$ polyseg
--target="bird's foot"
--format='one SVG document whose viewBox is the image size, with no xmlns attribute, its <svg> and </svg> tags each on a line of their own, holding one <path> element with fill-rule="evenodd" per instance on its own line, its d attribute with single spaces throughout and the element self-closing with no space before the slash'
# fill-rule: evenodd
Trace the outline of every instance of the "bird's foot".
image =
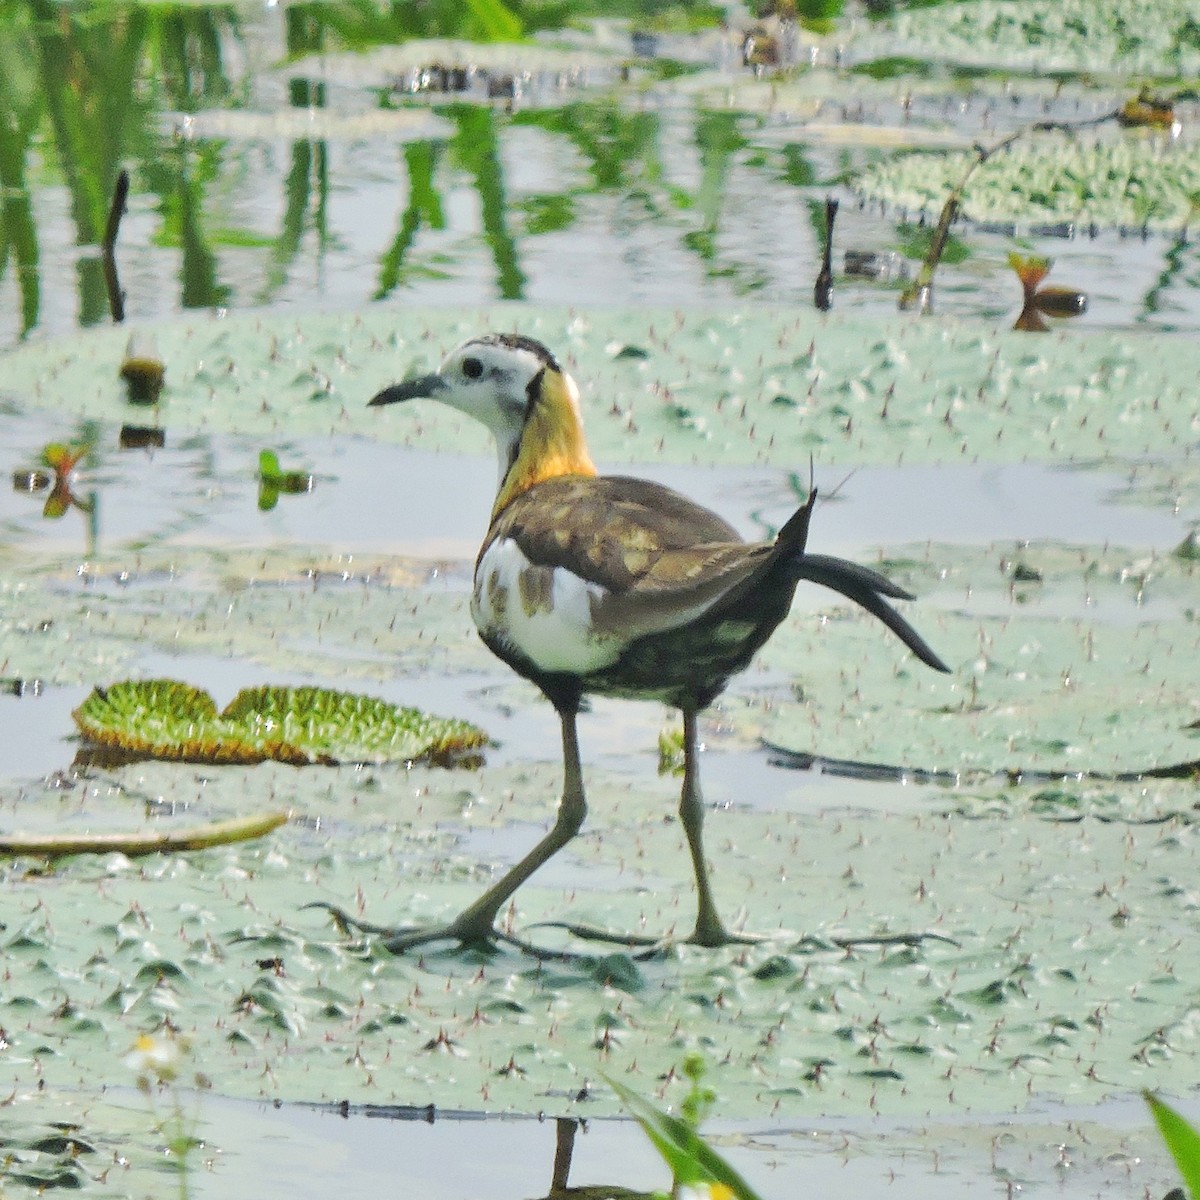
<svg viewBox="0 0 1200 1200">
<path fill-rule="evenodd" d="M 469 928 L 460 918 L 441 925 L 415 926 L 388 926 L 366 921 L 350 915 L 341 907 L 322 901 L 315 901 L 303 906 L 307 908 L 320 908 L 327 912 L 340 933 L 344 935 L 360 935 L 380 939 L 381 944 L 392 953 L 402 953 L 410 949 L 440 941 L 454 941 L 463 946 L 488 946 L 507 937 L 489 924 L 477 926 L 474 922 Z"/>
<path fill-rule="evenodd" d="M 718 948 L 729 945 L 746 945 L 757 944 L 766 940 L 765 936 L 738 932 L 730 932 L 716 914 L 716 909 L 710 906 L 706 908 L 702 902 L 693 933 L 685 940 L 690 944 L 708 948 Z"/>
<path fill-rule="evenodd" d="M 929 941 L 941 942 L 956 947 L 961 947 L 961 943 L 946 935 L 930 931 L 921 932 L 852 936 L 833 936 L 825 938 L 817 936 L 808 936 L 801 939 L 796 945 L 795 949 L 827 949 L 832 946 L 847 950 L 868 947 L 879 947 L 902 946 L 915 947 Z"/>
<path fill-rule="evenodd" d="M 656 936 L 616 932 L 592 926 L 562 921 L 538 922 L 534 928 L 553 928 L 560 929 L 583 941 L 601 942 L 635 951 L 634 959 L 645 960 L 661 955 L 674 945 L 683 944 L 700 946 L 706 948 L 718 948 L 730 945 L 751 945 L 760 943 L 767 939 L 759 935 L 729 932 L 720 922 L 698 923 L 696 929 L 687 938 L 678 938 L 668 935 Z"/>
<path fill-rule="evenodd" d="M 587 925 L 563 921 L 543 921 L 535 924 L 530 928 L 550 928 L 562 930 L 583 941 L 601 942 L 633 949 L 654 949 L 664 944 L 664 939 L 647 935 L 621 933 Z"/>
<path fill-rule="evenodd" d="M 542 948 L 476 918 L 467 919 L 465 914 L 442 925 L 416 926 L 384 926 L 353 917 L 340 907 L 321 901 L 314 901 L 303 907 L 322 909 L 329 913 L 336 927 L 344 935 L 363 935 L 369 938 L 378 938 L 381 945 L 391 953 L 399 955 L 413 949 L 439 942 L 455 942 L 463 949 L 495 951 L 502 945 L 511 947 L 540 960 L 573 961 L 581 957 L 569 951 Z"/>
</svg>

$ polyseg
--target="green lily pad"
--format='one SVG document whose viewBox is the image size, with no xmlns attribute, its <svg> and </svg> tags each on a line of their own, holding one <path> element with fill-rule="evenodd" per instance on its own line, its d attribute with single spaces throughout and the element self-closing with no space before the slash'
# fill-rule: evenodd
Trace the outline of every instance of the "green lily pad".
<svg viewBox="0 0 1200 1200">
<path fill-rule="evenodd" d="M 220 714 L 208 693 L 174 680 L 128 681 L 95 689 L 72 714 L 81 732 L 92 744 L 133 757 L 219 764 L 252 763 L 274 760 L 294 765 L 429 760 L 445 761 L 486 744 L 486 734 L 464 721 L 431 717 L 413 708 L 401 708 L 370 697 L 315 687 L 263 687 L 243 689 Z"/>
</svg>

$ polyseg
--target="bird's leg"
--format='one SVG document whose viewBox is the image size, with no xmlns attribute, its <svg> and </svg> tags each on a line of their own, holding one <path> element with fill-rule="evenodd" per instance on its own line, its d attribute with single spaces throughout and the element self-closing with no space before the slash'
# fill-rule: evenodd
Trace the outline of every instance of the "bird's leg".
<svg viewBox="0 0 1200 1200">
<path fill-rule="evenodd" d="M 457 941 L 462 944 L 482 944 L 496 940 L 508 941 L 534 953 L 540 953 L 522 942 L 498 931 L 495 926 L 499 912 L 523 883 L 578 833 L 587 814 L 576 726 L 576 709 L 571 707 L 560 709 L 564 766 L 564 784 L 555 824 L 541 841 L 497 882 L 455 918 L 442 926 L 389 928 L 358 921 L 332 905 L 316 904 L 331 912 L 339 925 L 366 933 L 382 935 L 384 945 L 395 954 L 436 941 Z"/>
<path fill-rule="evenodd" d="M 698 896 L 697 918 L 694 930 L 685 941 L 706 947 L 718 947 L 735 943 L 749 943 L 759 940 L 750 936 L 729 933 L 718 915 L 710 884 L 702 839 L 704 807 L 699 778 L 697 719 L 695 710 L 683 709 L 684 740 L 684 776 L 679 813 L 687 838 L 693 864 Z M 657 938 L 636 934 L 618 934 L 579 924 L 555 921 L 540 924 L 563 929 L 584 940 L 607 942 L 646 949 L 643 958 L 659 953 L 671 944 L 671 938 Z"/>
<path fill-rule="evenodd" d="M 574 838 L 582 826 L 587 812 L 577 733 L 575 708 L 560 710 L 564 769 L 563 791 L 554 825 L 542 840 L 498 881 L 448 925 L 444 936 L 453 937 L 464 943 L 485 941 L 495 936 L 495 923 L 500 910 L 523 883 L 540 867 Z"/>
<path fill-rule="evenodd" d="M 683 712 L 684 756 L 684 774 L 679 813 L 688 842 L 694 869 L 698 898 L 696 925 L 689 942 L 707 947 L 716 947 L 752 939 L 729 933 L 718 915 L 710 884 L 702 837 L 704 814 L 704 807 L 699 778 L 699 752 L 696 710 L 685 708 Z"/>
</svg>

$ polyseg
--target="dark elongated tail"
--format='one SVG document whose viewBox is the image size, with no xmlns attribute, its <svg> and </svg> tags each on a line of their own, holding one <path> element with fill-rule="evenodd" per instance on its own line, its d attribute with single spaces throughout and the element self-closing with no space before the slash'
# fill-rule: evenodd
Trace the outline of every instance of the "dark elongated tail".
<svg viewBox="0 0 1200 1200">
<path fill-rule="evenodd" d="M 793 566 L 798 579 L 814 582 L 835 591 L 859 605 L 886 625 L 926 665 L 938 671 L 949 673 L 950 669 L 914 628 L 884 598 L 913 599 L 912 595 L 875 571 L 844 559 L 830 556 L 805 554 Z"/>
<path fill-rule="evenodd" d="M 941 672 L 949 673 L 950 669 L 921 636 L 884 598 L 911 600 L 914 596 L 874 570 L 837 557 L 811 554 L 806 551 L 809 526 L 817 494 L 814 487 L 803 506 L 785 523 L 776 540 L 778 555 L 788 563 L 797 580 L 808 580 L 835 591 L 857 604 L 885 624 L 926 665 Z"/>
</svg>

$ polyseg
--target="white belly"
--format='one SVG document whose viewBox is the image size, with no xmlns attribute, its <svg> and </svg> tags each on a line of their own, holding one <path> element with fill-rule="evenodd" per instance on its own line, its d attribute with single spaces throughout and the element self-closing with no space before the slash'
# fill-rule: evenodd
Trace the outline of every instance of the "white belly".
<svg viewBox="0 0 1200 1200">
<path fill-rule="evenodd" d="M 506 642 L 543 671 L 585 674 L 615 662 L 621 646 L 615 639 L 594 636 L 591 617 L 592 605 L 604 596 L 604 589 L 580 579 L 564 569 L 533 566 L 512 539 L 498 539 L 487 550 L 476 570 L 471 608 L 476 625 L 486 638 Z"/>
</svg>

